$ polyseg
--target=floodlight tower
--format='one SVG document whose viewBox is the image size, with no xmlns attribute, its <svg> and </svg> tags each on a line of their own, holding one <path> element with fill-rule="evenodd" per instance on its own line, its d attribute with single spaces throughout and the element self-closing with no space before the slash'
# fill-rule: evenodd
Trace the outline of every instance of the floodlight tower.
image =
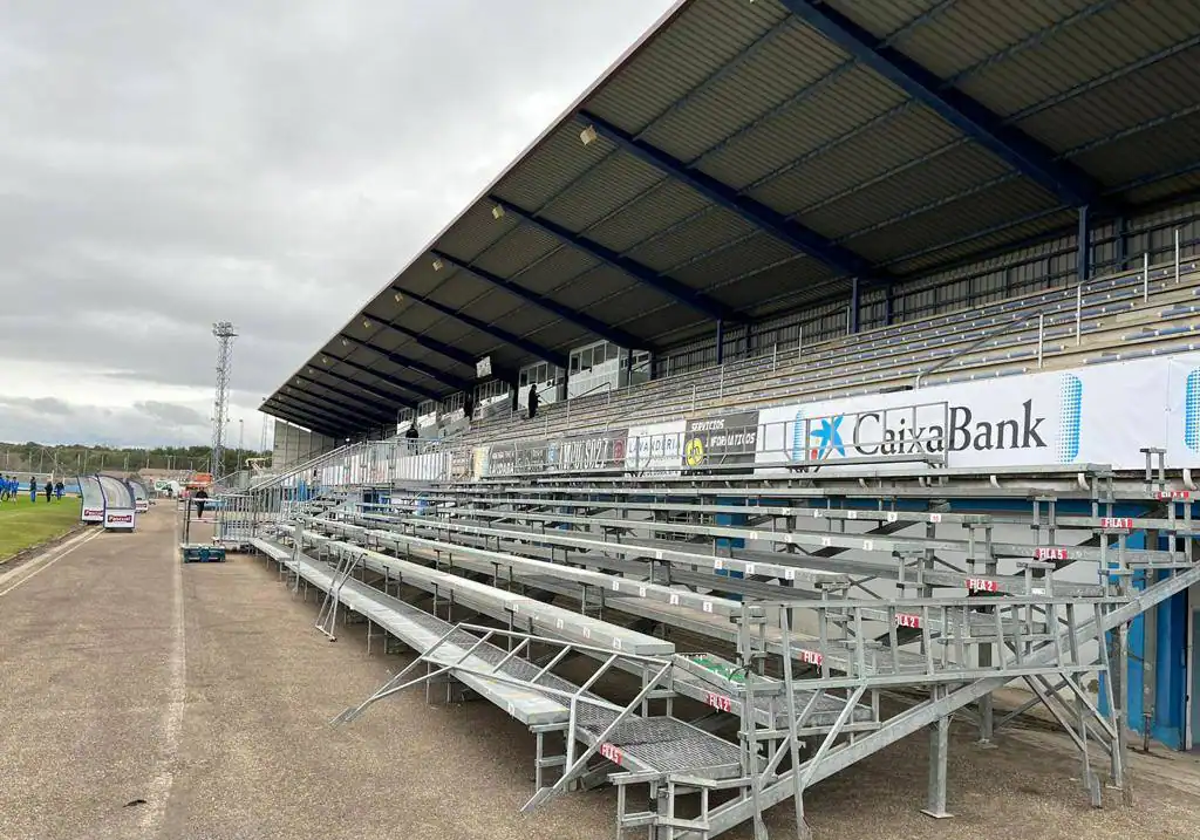
<svg viewBox="0 0 1200 840">
<path fill-rule="evenodd" d="M 231 352 L 233 340 L 237 335 L 232 323 L 225 321 L 213 323 L 212 333 L 217 340 L 216 386 L 214 403 L 211 463 L 211 472 L 215 478 L 219 476 L 223 458 L 225 426 L 228 421 L 228 391 L 232 360 Z"/>
</svg>

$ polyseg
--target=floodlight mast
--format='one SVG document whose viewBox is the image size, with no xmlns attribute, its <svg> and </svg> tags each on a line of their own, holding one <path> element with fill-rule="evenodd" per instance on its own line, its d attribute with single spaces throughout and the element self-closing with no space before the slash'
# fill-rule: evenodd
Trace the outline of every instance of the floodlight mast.
<svg viewBox="0 0 1200 840">
<path fill-rule="evenodd" d="M 225 426 L 228 421 L 228 394 L 232 360 L 232 343 L 237 334 L 231 322 L 221 321 L 213 324 L 212 333 L 217 340 L 216 386 L 214 404 L 211 461 L 210 471 L 215 479 L 220 476 L 223 459 Z"/>
</svg>

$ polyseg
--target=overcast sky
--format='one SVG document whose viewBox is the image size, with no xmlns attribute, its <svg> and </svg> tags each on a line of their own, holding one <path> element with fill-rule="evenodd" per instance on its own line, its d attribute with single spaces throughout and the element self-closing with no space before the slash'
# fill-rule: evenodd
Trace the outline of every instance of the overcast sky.
<svg viewBox="0 0 1200 840">
<path fill-rule="evenodd" d="M 255 408 L 672 4 L 670 0 L 607 0 L 598 4 L 554 0 L 210 0 L 202 3 L 185 0 L 11 0 L 0 4 L 0 410 L 0 441 L 91 442 L 131 445 L 208 441 L 216 354 L 211 322 L 228 319 L 239 328 L 232 373 L 234 446 L 243 419 L 247 446 L 258 443 L 262 422 Z"/>
</svg>

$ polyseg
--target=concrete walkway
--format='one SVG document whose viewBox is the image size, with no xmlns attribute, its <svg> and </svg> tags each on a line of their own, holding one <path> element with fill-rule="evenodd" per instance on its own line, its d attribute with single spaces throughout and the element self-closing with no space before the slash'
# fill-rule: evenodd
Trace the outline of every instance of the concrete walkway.
<svg viewBox="0 0 1200 840">
<path fill-rule="evenodd" d="M 613 837 L 615 798 L 611 790 L 564 797 L 528 816 L 517 811 L 532 793 L 533 737 L 499 710 L 481 701 L 454 707 L 427 706 L 418 690 L 381 703 L 354 724 L 333 730 L 326 721 L 367 695 L 407 658 L 366 654 L 360 627 L 347 628 L 332 645 L 312 627 L 318 607 L 292 596 L 260 559 L 233 555 L 227 564 L 182 565 L 177 560 L 175 510 L 160 502 L 132 534 L 90 533 L 0 577 L 0 840 L 91 840 L 144 838 L 211 840 L 403 838 L 407 840 L 553 840 Z M 1139 808 L 1090 811 L 1070 776 L 1076 764 L 1055 735 L 1007 739 L 998 750 L 976 751 L 960 731 L 951 758 L 951 805 L 958 819 L 935 823 L 919 815 L 925 775 L 925 739 L 910 739 L 816 788 L 808 797 L 809 818 L 819 840 L 995 836 L 1059 838 L 1179 837 L 1200 825 L 1200 807 L 1192 791 L 1161 777 L 1137 790 Z M 770 814 L 772 837 L 794 836 L 789 805 Z M 1181 779 L 1195 777 L 1192 766 L 1167 755 Z M 191 537 L 205 539 L 208 526 L 198 526 Z M 1162 757 L 1141 760 L 1164 768 Z"/>
</svg>

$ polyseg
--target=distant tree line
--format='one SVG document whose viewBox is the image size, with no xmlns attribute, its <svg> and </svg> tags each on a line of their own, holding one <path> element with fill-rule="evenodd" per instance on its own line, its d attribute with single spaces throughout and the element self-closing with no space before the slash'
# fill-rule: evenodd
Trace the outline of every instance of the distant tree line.
<svg viewBox="0 0 1200 840">
<path fill-rule="evenodd" d="M 37 473 L 50 473 L 69 475 L 109 471 L 131 473 L 147 469 L 208 471 L 211 449 L 207 446 L 142 448 L 75 445 L 48 446 L 32 442 L 22 444 L 0 442 L 0 473 L 8 474 Z M 258 457 L 261 453 L 250 449 L 239 450 L 235 448 L 225 450 L 221 474 L 244 468 L 247 458 Z"/>
</svg>

